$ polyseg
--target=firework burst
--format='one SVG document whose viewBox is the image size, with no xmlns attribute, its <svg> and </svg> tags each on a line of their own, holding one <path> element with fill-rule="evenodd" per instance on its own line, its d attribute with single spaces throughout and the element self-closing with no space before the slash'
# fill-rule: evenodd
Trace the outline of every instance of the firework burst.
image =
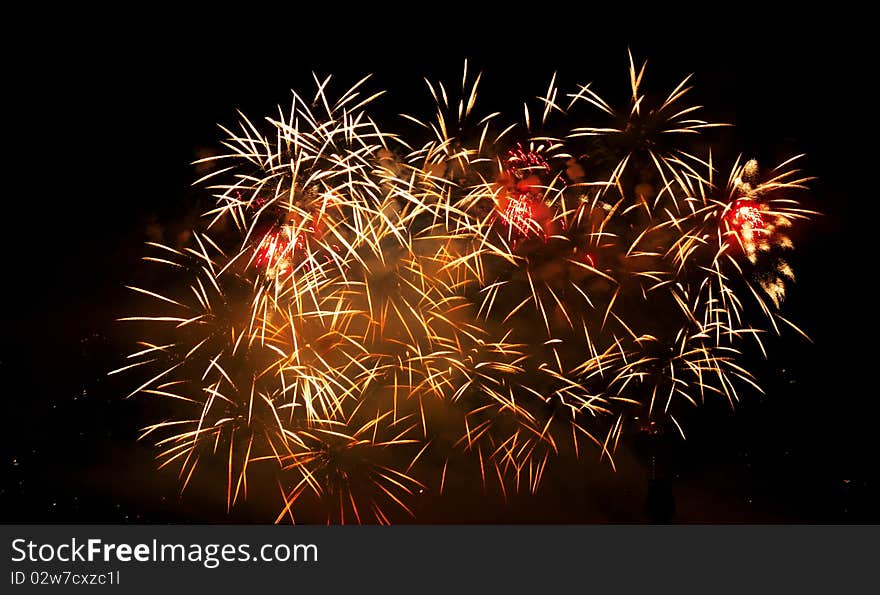
<svg viewBox="0 0 880 595">
<path fill-rule="evenodd" d="M 391 522 L 396 513 L 413 514 L 412 501 L 424 490 L 443 491 L 451 468 L 471 469 L 484 486 L 537 491 L 546 467 L 563 451 L 579 454 L 590 444 L 614 466 L 614 450 L 633 418 L 667 421 L 684 435 L 680 412 L 715 397 L 735 404 L 744 390 L 761 390 L 742 357 L 753 343 L 762 350 L 765 330 L 799 329 L 779 314 L 786 283 L 794 279 L 784 254 L 793 247 L 787 230 L 810 215 L 794 198 L 807 182 L 789 160 L 764 175 L 755 161 L 734 164 L 726 184 L 718 184 L 713 157 L 676 143 L 719 125 L 694 117 L 700 107 L 684 105 L 689 77 L 656 102 L 641 90 L 644 71 L 630 58 L 631 105 L 616 111 L 587 84 L 563 92 L 555 75 L 537 108 L 526 105 L 524 122 L 504 125 L 501 114 L 478 115 L 478 77 L 465 70 L 457 95 L 439 81 L 426 83 L 437 109 L 428 121 L 406 115 L 423 142 L 407 143 L 378 127 L 367 111 L 380 93 L 365 92 L 366 78 L 331 101 L 328 80 L 316 79 L 317 93 L 310 101 L 295 94 L 290 107 L 258 125 L 243 115 L 237 129 L 224 128 L 226 153 L 208 159 L 215 169 L 199 182 L 216 200 L 184 249 L 155 245 L 147 260 L 169 270 L 166 290 L 132 288 L 152 304 L 150 314 L 128 317 L 148 334 L 121 370 L 145 375 L 133 392 L 168 401 L 167 417 L 143 430 L 158 443 L 160 465 L 178 468 L 184 488 L 206 458 L 225 463 L 228 506 L 247 494 L 250 466 L 272 468 L 283 500 L 276 520 L 297 520 L 297 511 L 320 505 L 326 522 Z"/>
</svg>

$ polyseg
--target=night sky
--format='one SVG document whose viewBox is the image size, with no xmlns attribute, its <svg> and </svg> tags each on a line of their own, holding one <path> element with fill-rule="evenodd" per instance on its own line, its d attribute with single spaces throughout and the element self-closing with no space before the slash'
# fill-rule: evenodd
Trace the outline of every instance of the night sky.
<svg viewBox="0 0 880 595">
<path fill-rule="evenodd" d="M 869 361 L 874 320 L 871 275 L 850 217 L 872 220 L 877 182 L 862 149 L 873 141 L 874 100 L 867 95 L 864 37 L 846 14 L 787 21 L 748 7 L 721 26 L 667 14 L 665 19 L 591 15 L 586 5 L 539 14 L 475 13 L 439 5 L 406 15 L 380 7 L 370 15 L 258 14 L 186 24 L 168 15 L 129 15 L 106 27 L 94 14 L 55 15 L 21 25 L 32 34 L 7 55 L 6 168 L 6 263 L 0 367 L 3 421 L 0 437 L 0 519 L 5 522 L 261 522 L 274 517 L 258 494 L 227 516 L 223 491 L 205 489 L 198 483 L 180 499 L 174 471 L 156 472 L 151 444 L 135 442 L 139 428 L 152 421 L 144 399 L 122 400 L 131 389 L 126 378 L 106 377 L 130 348 L 132 338 L 115 319 L 131 313 L 132 298 L 123 286 L 136 280 L 148 225 L 179 226 L 204 202 L 190 186 L 197 176 L 191 162 L 222 138 L 216 124 L 236 122 L 236 108 L 256 118 L 289 101 L 289 89 L 312 91 L 311 72 L 332 73 L 345 85 L 374 72 L 373 87 L 390 89 L 373 112 L 390 129 L 398 112 L 431 109 L 421 77 L 458 80 L 464 57 L 484 72 L 481 104 L 516 114 L 523 100 L 543 92 L 555 69 L 567 81 L 594 80 L 600 93 L 615 97 L 628 92 L 626 48 L 648 63 L 646 87 L 664 93 L 693 71 L 696 96 L 709 118 L 736 124 L 720 137 L 732 150 L 768 163 L 805 151 L 807 173 L 818 177 L 804 203 L 824 214 L 798 229 L 793 263 L 797 276 L 783 311 L 816 341 L 775 341 L 768 361 L 754 364 L 767 396 L 749 394 L 734 412 L 722 401 L 697 410 L 687 421 L 687 441 L 668 435 L 649 445 L 636 437 L 622 445 L 616 474 L 587 454 L 580 463 L 553 466 L 538 497 L 518 496 L 506 503 L 482 495 L 478 486 L 462 486 L 446 498 L 424 497 L 416 505 L 418 522 L 858 522 L 877 522 L 880 485 L 875 442 L 878 409 Z M 650 482 L 650 453 L 656 457 L 655 481 Z M 383 19 L 404 19 L 394 28 Z"/>
</svg>

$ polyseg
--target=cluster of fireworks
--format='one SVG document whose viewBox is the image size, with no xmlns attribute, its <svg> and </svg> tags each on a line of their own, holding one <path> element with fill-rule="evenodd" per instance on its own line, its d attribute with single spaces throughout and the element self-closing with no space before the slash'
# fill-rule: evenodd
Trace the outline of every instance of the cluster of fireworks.
<svg viewBox="0 0 880 595">
<path fill-rule="evenodd" d="M 502 490 L 537 489 L 554 455 L 592 448 L 611 463 L 620 437 L 637 417 L 681 429 L 680 411 L 714 397 L 736 402 L 743 387 L 760 388 L 741 360 L 750 343 L 763 351 L 762 335 L 795 326 L 777 313 L 791 269 L 781 257 L 791 246 L 785 230 L 810 214 L 792 196 L 806 183 L 789 161 L 766 173 L 753 161 L 734 163 L 728 179 L 718 182 L 712 155 L 691 153 L 678 144 L 716 125 L 696 118 L 697 107 L 685 105 L 687 78 L 658 103 L 640 92 L 643 72 L 630 61 L 631 104 L 616 111 L 586 84 L 565 93 L 554 80 L 518 126 L 500 122 L 501 115 L 476 116 L 477 85 L 464 71 L 459 99 L 442 84 L 427 83 L 436 104 L 436 117 L 428 122 L 405 116 L 424 141 L 414 145 L 380 128 L 368 114 L 376 95 L 364 92 L 366 78 L 333 101 L 322 79 L 311 101 L 294 94 L 292 105 L 259 124 L 243 117 L 237 130 L 226 129 L 225 154 L 210 158 L 216 168 L 200 181 L 217 199 L 185 249 L 152 243 L 155 254 L 146 258 L 170 271 L 164 291 L 137 289 L 155 304 L 150 314 L 130 317 L 149 332 L 123 370 L 145 372 L 135 392 L 168 401 L 167 417 L 143 431 L 157 440 L 161 465 L 178 469 L 184 487 L 207 460 L 224 465 L 228 506 L 245 497 L 256 465 L 271 468 L 282 499 L 276 520 L 293 519 L 306 499 L 321 504 L 329 522 L 389 522 L 423 490 L 443 490 L 451 468 Z"/>
</svg>

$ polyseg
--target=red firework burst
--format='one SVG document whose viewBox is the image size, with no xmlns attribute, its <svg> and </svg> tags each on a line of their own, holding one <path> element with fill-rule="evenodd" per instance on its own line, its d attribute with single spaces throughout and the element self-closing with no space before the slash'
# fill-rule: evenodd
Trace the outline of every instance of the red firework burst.
<svg viewBox="0 0 880 595">
<path fill-rule="evenodd" d="M 753 200 L 745 198 L 741 198 L 734 201 L 725 217 L 725 221 L 732 232 L 736 235 L 744 249 L 750 253 L 754 250 L 756 233 L 764 233 L 767 229 L 767 224 L 764 218 L 764 206 Z"/>
<path fill-rule="evenodd" d="M 521 144 L 517 144 L 516 148 L 509 151 L 505 161 L 506 165 L 505 171 L 512 179 L 521 180 L 531 175 L 537 175 L 548 172 L 550 168 L 549 164 L 546 159 L 541 153 L 534 150 L 524 150 Z"/>
<path fill-rule="evenodd" d="M 549 210 L 542 198 L 540 175 L 549 171 L 550 167 L 545 157 L 538 151 L 524 149 L 521 144 L 517 144 L 516 148 L 509 151 L 504 162 L 504 173 L 502 180 L 506 180 L 507 194 L 498 201 L 497 208 L 500 218 L 508 227 L 512 238 L 544 236 L 544 223 L 549 217 Z"/>
<path fill-rule="evenodd" d="M 315 232 L 314 226 L 308 226 L 302 229 L 289 225 L 284 225 L 266 233 L 258 246 L 254 260 L 254 266 L 264 269 L 268 273 L 283 274 L 289 270 L 296 258 L 302 256 L 306 249 L 306 234 L 311 234 Z"/>
<path fill-rule="evenodd" d="M 761 205 L 749 199 L 737 199 L 734 203 L 728 215 L 728 220 L 733 228 L 737 230 L 756 229 L 763 229 L 765 226 Z"/>
</svg>

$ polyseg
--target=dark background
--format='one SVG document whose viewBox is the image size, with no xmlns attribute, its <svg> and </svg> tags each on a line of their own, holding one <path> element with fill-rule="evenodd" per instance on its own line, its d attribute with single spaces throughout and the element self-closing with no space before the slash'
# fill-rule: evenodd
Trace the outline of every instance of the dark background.
<svg viewBox="0 0 880 595">
<path fill-rule="evenodd" d="M 3 418 L 0 436 L 0 521 L 9 522 L 211 522 L 271 520 L 276 512 L 256 497 L 227 516 L 223 492 L 196 484 L 181 499 L 174 471 L 156 472 L 151 445 L 136 442 L 137 430 L 151 420 L 144 400 L 122 400 L 132 387 L 106 374 L 132 345 L 114 318 L 130 313 L 131 298 L 122 286 L 136 277 L 148 224 L 178 225 L 197 205 L 192 162 L 201 148 L 216 146 L 222 135 L 215 123 L 235 123 L 237 108 L 256 118 L 288 100 L 290 88 L 311 91 L 311 72 L 335 74 L 340 88 L 373 71 L 373 87 L 391 90 L 378 109 L 379 120 L 395 125 L 395 113 L 431 107 L 421 76 L 457 81 L 465 57 L 484 72 L 482 106 L 515 112 L 522 101 L 543 92 L 554 69 L 568 82 L 593 80 L 601 94 L 624 97 L 628 89 L 626 48 L 648 61 L 647 88 L 666 93 L 691 71 L 705 117 L 737 124 L 723 140 L 766 164 L 805 151 L 807 172 L 818 177 L 805 201 L 824 215 L 797 231 L 796 275 L 784 312 L 816 341 L 786 340 L 773 343 L 770 361 L 758 371 L 768 395 L 749 395 L 734 413 L 724 404 L 707 406 L 687 422 L 688 440 L 664 435 L 650 447 L 631 439 L 621 449 L 616 474 L 592 459 L 553 468 L 540 495 L 500 502 L 466 486 L 443 500 L 425 496 L 417 505 L 419 522 L 783 522 L 878 522 L 878 469 L 874 437 L 878 410 L 871 363 L 873 268 L 862 264 L 870 255 L 850 218 L 871 225 L 878 181 L 868 159 L 875 143 L 868 46 L 858 14 L 770 15 L 753 6 L 705 19 L 680 7 L 660 14 L 592 14 L 588 5 L 560 6 L 537 4 L 529 10 L 425 4 L 399 10 L 382 4 L 354 14 L 340 5 L 330 14 L 256 12 L 183 21 L 175 14 L 42 14 L 6 24 L 17 40 L 6 42 L 5 254 L 3 328 L 0 361 Z M 651 453 L 657 458 L 656 482 L 650 482 Z"/>
</svg>

